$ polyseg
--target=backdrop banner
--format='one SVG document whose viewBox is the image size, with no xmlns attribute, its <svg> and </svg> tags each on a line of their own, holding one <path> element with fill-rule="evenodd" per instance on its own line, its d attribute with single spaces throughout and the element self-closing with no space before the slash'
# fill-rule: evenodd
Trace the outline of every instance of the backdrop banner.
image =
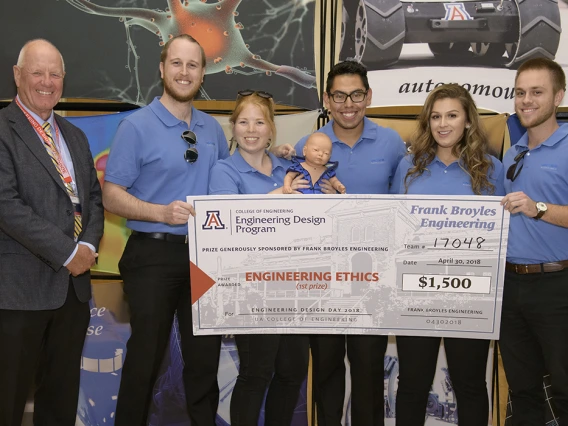
<svg viewBox="0 0 568 426">
<path fill-rule="evenodd" d="M 343 0 L 343 27 L 340 60 L 353 59 L 364 63 L 369 71 L 369 82 L 374 94 L 372 106 L 422 105 L 430 91 L 444 83 L 458 83 L 470 91 L 479 107 L 500 112 L 513 112 L 515 70 L 523 61 L 535 57 L 555 58 L 568 74 L 568 34 L 562 31 L 561 21 L 568 22 L 568 6 L 564 0 L 489 0 L 481 2 L 474 0 Z M 568 97 L 565 97 L 563 105 L 568 105 Z"/>
<path fill-rule="evenodd" d="M 237 88 L 270 91 L 280 103 L 311 109 L 319 105 L 315 86 L 314 33 L 315 1 L 272 0 L 268 2 L 251 0 L 188 0 L 46 0 L 41 2 L 3 1 L 0 16 L 0 26 L 9 39 L 0 51 L 0 99 L 11 98 L 15 93 L 12 68 L 24 43 L 32 38 L 46 38 L 60 49 L 66 64 L 65 97 L 110 99 L 141 105 L 147 104 L 161 92 L 159 65 L 162 46 L 172 37 L 182 33 L 190 34 L 202 44 L 207 58 L 206 77 L 201 92 L 201 99 L 234 99 Z"/>
</svg>

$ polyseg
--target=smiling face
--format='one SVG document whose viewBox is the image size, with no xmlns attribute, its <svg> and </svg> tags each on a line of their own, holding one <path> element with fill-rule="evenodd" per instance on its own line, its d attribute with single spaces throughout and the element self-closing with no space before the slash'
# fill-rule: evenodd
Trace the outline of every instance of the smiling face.
<svg viewBox="0 0 568 426">
<path fill-rule="evenodd" d="M 168 96 L 178 102 L 184 103 L 192 101 L 199 90 L 204 78 L 205 69 L 202 65 L 202 57 L 201 50 L 198 44 L 185 39 L 176 39 L 170 44 L 165 60 L 160 63 L 160 71 L 164 86 L 164 96 Z"/>
<path fill-rule="evenodd" d="M 325 166 L 329 162 L 332 149 L 332 140 L 325 134 L 316 132 L 309 137 L 303 149 L 303 155 L 309 165 L 316 166 Z"/>
<path fill-rule="evenodd" d="M 19 97 L 21 101 L 25 106 L 45 120 L 49 118 L 53 109 L 60 99 L 62 94 L 63 87 L 64 71 L 61 56 L 58 50 L 52 45 L 45 41 L 39 40 L 30 43 L 25 47 L 21 59 L 20 64 L 13 67 L 14 77 Z"/>
<path fill-rule="evenodd" d="M 469 124 L 467 121 L 467 114 L 461 103 L 458 99 L 448 98 L 443 98 L 434 102 L 429 120 L 430 129 L 433 137 L 437 144 L 437 151 L 446 150 L 451 151 L 454 147 L 462 138 L 466 128 Z"/>
<path fill-rule="evenodd" d="M 515 111 L 520 120 L 521 124 L 528 129 L 533 129 L 541 125 L 547 125 L 556 121 L 556 109 L 562 100 L 564 92 L 563 89 L 554 94 L 552 77 L 550 71 L 543 69 L 529 69 L 519 74 L 515 83 Z"/>
<path fill-rule="evenodd" d="M 324 93 L 324 102 L 325 106 L 329 111 L 334 121 L 334 126 L 337 126 L 343 130 L 348 130 L 361 131 L 363 126 L 363 120 L 365 116 L 366 107 L 370 105 L 373 91 L 369 89 L 365 98 L 362 102 L 355 103 L 348 97 L 344 103 L 335 103 L 328 93 Z M 366 92 L 361 76 L 354 74 L 344 74 L 335 77 L 330 92 L 332 94 L 339 92 L 346 94 L 350 94 L 357 91 Z"/>
<path fill-rule="evenodd" d="M 271 126 L 267 122 L 266 116 L 258 105 L 248 103 L 242 110 L 233 124 L 233 135 L 238 145 L 240 151 L 250 154 L 255 154 L 260 152 L 264 152 L 269 144 L 272 134 Z"/>
</svg>

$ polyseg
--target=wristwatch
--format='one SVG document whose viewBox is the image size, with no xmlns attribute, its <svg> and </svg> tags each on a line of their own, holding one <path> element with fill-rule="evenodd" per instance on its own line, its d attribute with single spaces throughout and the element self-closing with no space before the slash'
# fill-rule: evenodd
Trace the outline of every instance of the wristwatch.
<svg viewBox="0 0 568 426">
<path fill-rule="evenodd" d="M 538 202 L 536 203 L 537 215 L 533 218 L 536 220 L 540 219 L 546 213 L 547 209 L 547 205 L 543 202 Z"/>
</svg>

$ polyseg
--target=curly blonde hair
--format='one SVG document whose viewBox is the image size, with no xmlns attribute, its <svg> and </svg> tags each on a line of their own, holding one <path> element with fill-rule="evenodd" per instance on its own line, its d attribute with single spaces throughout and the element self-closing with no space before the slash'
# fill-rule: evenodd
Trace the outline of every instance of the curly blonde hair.
<svg viewBox="0 0 568 426">
<path fill-rule="evenodd" d="M 461 168 L 470 176 L 472 189 L 475 194 L 480 195 L 486 193 L 492 195 L 495 191 L 495 187 L 489 180 L 488 176 L 494 166 L 488 155 L 488 136 L 481 126 L 476 104 L 467 90 L 455 83 L 441 85 L 433 90 L 427 98 L 418 120 L 418 127 L 411 141 L 411 146 L 410 150 L 414 157 L 412 161 L 413 166 L 409 169 L 405 178 L 405 193 L 407 193 L 410 184 L 427 170 L 427 166 L 435 159 L 438 145 L 432 134 L 430 119 L 434 103 L 442 99 L 455 99 L 459 101 L 466 114 L 466 121 L 470 125 L 465 129 L 462 139 L 452 147 L 452 154 L 457 157 Z"/>
</svg>

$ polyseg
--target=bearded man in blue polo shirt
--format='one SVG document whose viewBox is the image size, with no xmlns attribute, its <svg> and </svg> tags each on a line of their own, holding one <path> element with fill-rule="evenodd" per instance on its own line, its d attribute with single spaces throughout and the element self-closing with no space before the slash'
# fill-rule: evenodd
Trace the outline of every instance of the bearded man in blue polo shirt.
<svg viewBox="0 0 568 426">
<path fill-rule="evenodd" d="M 562 68 L 553 60 L 538 58 L 523 63 L 517 71 L 515 83 L 515 111 L 527 132 L 504 156 L 503 164 L 506 171 L 505 188 L 507 194 L 501 202 L 511 214 L 501 321 L 500 348 L 511 395 L 514 426 L 527 425 L 542 426 L 545 422 L 545 398 L 542 379 L 546 371 L 550 374 L 552 399 L 556 407 L 555 414 L 559 418 L 559 425 L 568 425 L 568 125 L 559 126 L 556 117 L 556 110 L 565 95 L 566 78 Z"/>
<path fill-rule="evenodd" d="M 405 145 L 399 135 L 394 130 L 381 127 L 365 117 L 366 107 L 371 104 L 372 92 L 369 86 L 366 67 L 354 61 L 346 61 L 335 65 L 328 74 L 324 103 L 333 120 L 318 130 L 331 138 L 333 147 L 330 161 L 338 161 L 337 177 L 345 186 L 348 194 L 387 194 L 398 164 L 406 151 Z M 315 396 L 319 426 L 340 426 L 342 417 L 345 388 L 345 366 L 344 361 L 346 346 L 351 372 L 351 426 L 384 426 L 384 367 L 382 362 L 388 343 L 388 336 L 340 335 L 316 335 L 310 339 L 313 360 Z M 306 142 L 307 136 L 297 143 L 295 151 L 301 153 Z M 333 191 L 330 184 L 322 184 L 327 191 Z"/>
<path fill-rule="evenodd" d="M 146 425 L 153 389 L 169 338 L 174 315 L 177 310 L 182 353 L 185 364 L 183 372 L 187 409 L 193 426 L 214 426 L 219 397 L 217 374 L 221 341 L 220 336 L 193 336 L 192 329 L 187 236 L 187 221 L 194 208 L 185 201 L 187 195 L 207 195 L 209 172 L 216 160 L 230 155 L 223 131 L 215 119 L 193 107 L 192 102 L 202 83 L 205 72 L 206 56 L 201 46 L 190 36 L 183 34 L 168 41 L 162 50 L 160 68 L 164 89 L 163 95 L 122 121 L 114 138 L 106 168 L 103 201 L 106 210 L 128 219 L 127 225 L 132 231 L 119 265 L 130 309 L 132 334 L 127 344 L 127 352 L 118 396 L 115 426 Z"/>
</svg>

